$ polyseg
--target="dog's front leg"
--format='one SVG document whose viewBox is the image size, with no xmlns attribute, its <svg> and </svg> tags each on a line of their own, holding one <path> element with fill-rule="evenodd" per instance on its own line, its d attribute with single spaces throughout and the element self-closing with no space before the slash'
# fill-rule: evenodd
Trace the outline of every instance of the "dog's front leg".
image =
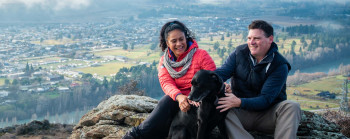
<svg viewBox="0 0 350 139">
<path fill-rule="evenodd" d="M 208 110 L 211 110 L 209 109 L 211 106 L 207 104 L 209 103 L 203 103 L 203 101 L 198 110 L 198 126 L 197 139 L 203 139 L 208 138 L 206 131 L 208 122 L 208 117 L 210 113 Z"/>
</svg>

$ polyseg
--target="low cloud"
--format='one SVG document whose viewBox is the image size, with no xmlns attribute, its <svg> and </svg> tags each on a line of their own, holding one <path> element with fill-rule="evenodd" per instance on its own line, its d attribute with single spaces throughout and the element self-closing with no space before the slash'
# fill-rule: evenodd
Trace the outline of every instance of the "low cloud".
<svg viewBox="0 0 350 139">
<path fill-rule="evenodd" d="M 34 8 L 37 6 L 39 6 L 44 9 L 52 9 L 56 11 L 62 10 L 67 8 L 76 10 L 87 7 L 91 4 L 91 0 L 0 0 L 0 8 L 6 8 L 10 7 L 14 5 L 24 5 L 28 8 Z"/>
</svg>

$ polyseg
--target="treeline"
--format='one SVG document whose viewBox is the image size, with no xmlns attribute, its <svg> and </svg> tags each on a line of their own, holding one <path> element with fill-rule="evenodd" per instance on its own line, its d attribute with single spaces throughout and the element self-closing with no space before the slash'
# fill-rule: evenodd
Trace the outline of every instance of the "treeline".
<svg viewBox="0 0 350 139">
<path fill-rule="evenodd" d="M 304 25 L 300 24 L 299 26 L 292 26 L 284 28 L 282 28 L 282 32 L 288 32 L 288 33 L 289 36 L 293 36 L 305 34 L 311 34 L 318 33 L 320 31 L 320 27 L 316 27 L 315 25 Z"/>
<path fill-rule="evenodd" d="M 291 49 L 287 53 L 283 53 L 292 66 L 292 70 L 296 70 L 313 66 L 320 64 L 350 57 L 349 53 L 350 51 L 350 33 L 340 30 L 335 30 L 318 27 L 324 32 L 318 34 L 310 32 L 306 34 L 302 29 L 306 27 L 307 28 L 312 28 L 308 30 L 313 30 L 314 26 L 295 26 L 285 30 L 289 34 L 291 31 L 295 34 L 300 34 L 300 42 L 293 41 Z M 298 49 L 299 54 L 296 54 L 295 46 L 299 46 L 299 51 Z"/>
<path fill-rule="evenodd" d="M 292 75 L 287 77 L 287 85 L 289 86 L 293 86 L 302 84 L 310 82 L 310 81 L 318 79 L 329 76 L 341 75 L 346 76 L 350 75 L 350 65 L 342 65 L 342 64 L 337 68 L 339 69 L 334 69 L 329 71 L 328 74 L 323 72 L 309 73 L 300 73 L 300 71 L 298 70 Z"/>
<path fill-rule="evenodd" d="M 6 107 L 1 107 L 0 118 L 1 121 L 16 119 L 16 120 L 29 119 L 35 115 L 39 117 L 41 116 L 61 114 L 86 108 L 94 107 L 100 103 L 103 100 L 115 94 L 130 94 L 147 95 L 153 97 L 158 97 L 164 94 L 160 87 L 157 75 L 157 63 L 155 62 L 149 65 L 140 65 L 129 68 L 122 68 L 115 76 L 110 79 L 104 78 L 102 81 L 95 78 L 90 74 L 83 74 L 80 80 L 81 84 L 80 86 L 71 87 L 69 91 L 64 92 L 60 92 L 57 90 L 50 90 L 47 92 L 42 92 L 41 94 L 31 93 L 24 93 L 17 89 L 12 90 L 9 94 L 8 98 L 16 98 L 17 102 L 6 104 Z M 62 81 L 59 86 L 69 86 L 70 82 Z M 18 85 L 9 88 L 18 88 Z"/>
<path fill-rule="evenodd" d="M 121 68 L 115 77 L 121 85 L 131 82 L 133 80 L 137 81 L 137 87 L 145 92 L 145 95 L 153 97 L 158 97 L 164 95 L 164 94 L 160 86 L 159 80 L 158 77 L 158 70 L 157 72 L 158 63 L 154 61 L 153 63 L 148 66 L 146 65 L 142 65 L 134 66 L 130 68 Z"/>
</svg>

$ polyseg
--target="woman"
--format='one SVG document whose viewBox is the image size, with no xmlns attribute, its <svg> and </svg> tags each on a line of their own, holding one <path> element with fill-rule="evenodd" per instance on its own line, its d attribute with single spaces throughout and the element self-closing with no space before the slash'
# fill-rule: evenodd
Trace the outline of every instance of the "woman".
<svg viewBox="0 0 350 139">
<path fill-rule="evenodd" d="M 188 100 L 187 96 L 189 95 L 191 88 L 191 82 L 192 78 L 196 72 L 202 69 L 215 71 L 216 67 L 212 59 L 206 51 L 198 48 L 198 45 L 189 29 L 182 23 L 178 21 L 173 21 L 164 24 L 160 32 L 160 46 L 164 54 L 160 60 L 158 70 L 158 75 L 161 87 L 166 95 L 162 97 L 155 108 L 146 120 L 136 127 L 135 127 L 124 136 L 123 139 L 134 138 L 136 139 L 141 138 L 163 138 L 167 137 L 171 122 L 173 118 L 179 110 L 185 112 L 190 109 L 190 104 L 198 106 L 199 104 Z"/>
</svg>

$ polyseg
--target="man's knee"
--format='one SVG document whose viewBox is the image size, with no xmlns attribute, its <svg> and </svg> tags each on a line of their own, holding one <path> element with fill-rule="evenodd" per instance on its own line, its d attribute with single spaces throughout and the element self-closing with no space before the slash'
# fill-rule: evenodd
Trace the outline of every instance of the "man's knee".
<svg viewBox="0 0 350 139">
<path fill-rule="evenodd" d="M 299 103 L 287 100 L 280 102 L 279 107 L 280 107 L 279 110 L 278 110 L 281 115 L 288 114 L 286 115 L 294 114 L 299 117 L 301 116 L 301 112 L 300 105 Z"/>
<path fill-rule="evenodd" d="M 300 104 L 299 103 L 287 100 L 286 99 L 285 106 L 285 107 L 293 111 L 300 111 Z"/>
</svg>

